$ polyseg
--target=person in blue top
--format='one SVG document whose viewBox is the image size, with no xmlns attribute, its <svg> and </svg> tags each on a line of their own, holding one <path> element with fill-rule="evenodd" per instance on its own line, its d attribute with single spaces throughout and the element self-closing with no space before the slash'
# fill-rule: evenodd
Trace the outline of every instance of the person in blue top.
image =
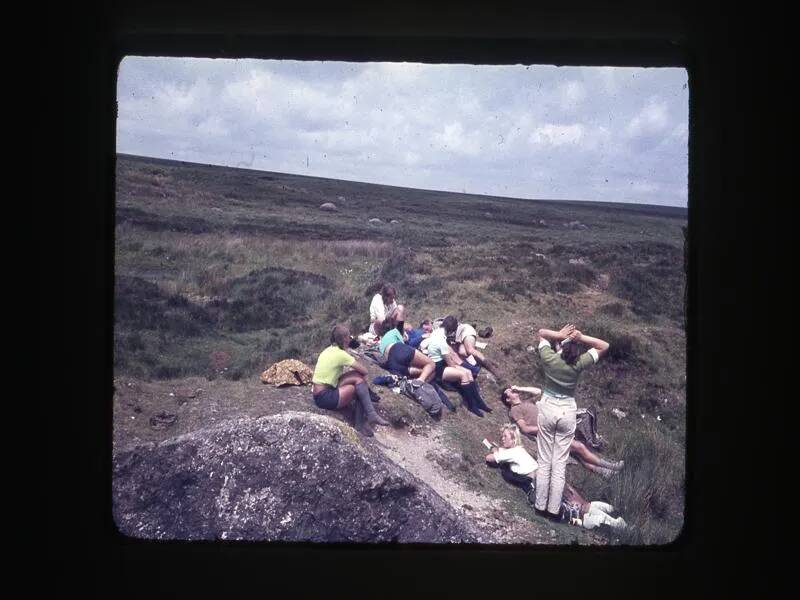
<svg viewBox="0 0 800 600">
<path fill-rule="evenodd" d="M 379 348 L 382 358 L 384 368 L 390 372 L 398 375 L 418 379 L 429 383 L 434 378 L 435 368 L 433 361 L 418 350 L 406 344 L 404 335 L 397 328 L 398 323 L 393 317 L 387 317 L 379 326 L 380 339 Z"/>
</svg>

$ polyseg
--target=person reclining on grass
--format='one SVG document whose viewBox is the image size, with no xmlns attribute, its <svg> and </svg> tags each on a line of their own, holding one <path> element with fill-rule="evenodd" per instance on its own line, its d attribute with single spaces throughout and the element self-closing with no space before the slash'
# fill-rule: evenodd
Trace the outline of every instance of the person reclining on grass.
<svg viewBox="0 0 800 600">
<path fill-rule="evenodd" d="M 370 323 L 369 332 L 374 335 L 378 335 L 379 328 L 385 319 L 390 317 L 394 319 L 400 332 L 405 332 L 405 309 L 404 305 L 398 305 L 396 301 L 397 292 L 393 285 L 385 284 L 379 293 L 375 294 L 370 305 Z"/>
<path fill-rule="evenodd" d="M 450 348 L 446 338 L 446 326 L 456 322 L 455 317 L 449 316 L 444 319 L 442 327 L 434 330 L 431 334 L 427 348 L 430 359 L 434 362 L 435 370 L 435 379 L 436 383 L 447 382 L 456 383 L 456 389 L 462 397 L 469 411 L 478 416 L 483 417 L 481 410 L 492 412 L 482 399 L 476 382 L 473 375 L 473 371 L 461 365 L 462 361 L 455 351 Z"/>
<path fill-rule="evenodd" d="M 516 425 L 506 424 L 501 430 L 501 446 L 495 446 L 490 453 L 486 455 L 485 460 L 491 465 L 498 465 L 502 476 L 508 482 L 520 488 L 527 494 L 529 504 L 533 505 L 535 498 L 535 475 L 538 465 L 534 458 L 523 448 L 519 429 Z"/>
<path fill-rule="evenodd" d="M 506 424 L 501 431 L 501 446 L 495 446 L 485 459 L 488 464 L 499 466 L 503 478 L 509 483 L 522 489 L 526 494 L 529 504 L 533 506 L 535 502 L 536 473 L 538 464 L 522 445 L 520 430 L 516 425 Z M 627 525 L 622 517 L 614 518 L 608 514 L 614 511 L 614 507 L 607 503 L 596 501 L 590 502 L 584 499 L 573 486 L 565 482 L 561 510 L 555 520 L 566 520 L 571 524 L 581 526 L 587 529 L 592 529 L 602 524 L 606 524 L 615 529 L 624 529 Z"/>
<path fill-rule="evenodd" d="M 355 399 L 354 414 L 355 427 L 361 433 L 368 436 L 374 435 L 371 424 L 386 426 L 390 424 L 377 413 L 372 403 L 372 397 L 377 395 L 370 390 L 365 378 L 368 373 L 367 368 L 356 361 L 344 348 L 352 339 L 346 326 L 336 324 L 331 333 L 331 345 L 323 351 L 318 357 L 312 379 L 312 394 L 315 404 L 321 409 L 334 410 L 346 407 Z M 349 367 L 349 371 L 344 371 L 345 367 Z"/>
<path fill-rule="evenodd" d="M 407 329 L 405 333 L 408 337 L 407 344 L 417 349 L 421 349 L 420 345 L 424 339 L 428 339 L 433 330 L 433 326 L 430 319 L 425 319 L 420 324 L 419 328 Z"/>
<path fill-rule="evenodd" d="M 495 363 L 483 355 L 476 347 L 477 333 L 472 325 L 465 323 L 460 323 L 456 320 L 454 329 L 447 330 L 448 341 L 457 351 L 459 355 L 465 360 L 472 356 L 479 365 L 486 368 L 495 378 L 501 378 Z"/>
<path fill-rule="evenodd" d="M 526 393 L 536 397 L 541 397 L 542 389 L 535 387 L 519 387 L 514 385 L 501 391 L 500 401 L 507 407 L 510 420 L 514 422 L 524 434 L 535 437 L 538 432 L 538 406 L 533 402 L 523 399 L 520 393 Z M 620 460 L 615 462 L 609 461 L 592 452 L 582 440 L 573 439 L 569 448 L 569 454 L 588 470 L 599 474 L 605 478 L 610 478 L 624 467 L 624 461 Z M 581 431 L 576 428 L 576 436 Z"/>
<path fill-rule="evenodd" d="M 422 353 L 404 342 L 403 336 L 398 329 L 398 325 L 392 317 L 386 317 L 379 327 L 380 336 L 379 350 L 382 356 L 382 366 L 390 372 L 401 376 L 419 379 L 427 383 L 433 379 L 435 370 L 433 361 Z"/>
</svg>

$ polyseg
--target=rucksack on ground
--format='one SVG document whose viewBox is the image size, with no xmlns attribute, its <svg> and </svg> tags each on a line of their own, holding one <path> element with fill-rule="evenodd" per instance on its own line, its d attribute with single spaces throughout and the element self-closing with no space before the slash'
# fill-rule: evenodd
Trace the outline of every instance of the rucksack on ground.
<svg viewBox="0 0 800 600">
<path fill-rule="evenodd" d="M 430 384 L 417 380 L 402 379 L 399 383 L 400 392 L 421 405 L 431 417 L 438 417 L 442 412 L 442 402 L 436 390 Z"/>
</svg>

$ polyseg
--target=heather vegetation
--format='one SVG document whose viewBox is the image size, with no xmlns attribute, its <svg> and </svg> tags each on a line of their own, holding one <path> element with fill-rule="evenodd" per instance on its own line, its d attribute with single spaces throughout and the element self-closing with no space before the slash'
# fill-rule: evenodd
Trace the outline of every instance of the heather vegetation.
<svg viewBox="0 0 800 600">
<path fill-rule="evenodd" d="M 684 234 L 686 210 L 652 207 L 520 200 L 427 191 L 121 156 L 117 159 L 114 376 L 142 382 L 187 381 L 242 386 L 242 412 L 261 414 L 244 391 L 261 389 L 258 374 L 276 360 L 295 357 L 312 366 L 334 323 L 347 323 L 356 333 L 367 329 L 369 299 L 382 282 L 393 282 L 413 321 L 453 314 L 479 328 L 489 325 L 495 330 L 484 352 L 499 363 L 510 384 L 541 385 L 543 375 L 534 351 L 536 329 L 574 322 L 583 331 L 611 342 L 609 354 L 579 385 L 578 406 L 597 406 L 600 433 L 609 440 L 606 455 L 625 460 L 626 468 L 615 478 L 606 481 L 576 466 L 569 467 L 568 478 L 587 498 L 609 500 L 633 526 L 629 535 L 608 540 L 623 543 L 664 544 L 676 538 L 683 523 L 685 432 Z M 483 392 L 497 410 L 483 419 L 447 415 L 434 426 L 441 429 L 451 459 L 441 460 L 443 475 L 462 481 L 464 486 L 508 501 L 524 518 L 538 519 L 515 491 L 483 464 L 481 438 L 495 437 L 506 416 L 497 399 L 499 386 L 479 377 Z M 393 399 L 384 405 L 399 426 L 432 426 L 418 407 Z M 324 202 L 334 202 L 336 211 L 319 210 Z M 622 420 L 612 415 L 613 409 L 627 414 Z"/>
</svg>

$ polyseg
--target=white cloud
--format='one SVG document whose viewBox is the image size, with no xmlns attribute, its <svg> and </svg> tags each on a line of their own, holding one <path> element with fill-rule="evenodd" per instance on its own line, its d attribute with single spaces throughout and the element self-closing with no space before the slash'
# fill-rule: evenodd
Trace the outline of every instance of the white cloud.
<svg viewBox="0 0 800 600">
<path fill-rule="evenodd" d="M 529 138 L 530 143 L 536 145 L 544 145 L 559 146 L 567 144 L 576 144 L 582 139 L 584 131 L 583 126 L 579 124 L 563 125 L 547 124 L 536 129 Z"/>
<path fill-rule="evenodd" d="M 585 87 L 580 81 L 572 80 L 559 85 L 559 90 L 561 97 L 562 107 L 566 108 L 573 109 L 582 102 L 586 97 L 586 92 Z"/>
<path fill-rule="evenodd" d="M 626 128 L 626 133 L 631 137 L 662 132 L 667 127 L 669 120 L 666 103 L 658 101 L 654 99 L 650 99 L 637 115 L 631 120 Z"/>
<path fill-rule="evenodd" d="M 127 57 L 121 65 L 118 81 L 118 151 L 233 166 L 244 162 L 260 169 L 434 189 L 467 190 L 511 196 L 598 200 L 652 200 L 655 195 L 667 203 L 686 203 L 677 190 L 686 189 L 688 96 L 684 69 L 660 69 L 443 65 L 147 58 Z M 632 181 L 658 187 L 633 186 Z"/>
</svg>

